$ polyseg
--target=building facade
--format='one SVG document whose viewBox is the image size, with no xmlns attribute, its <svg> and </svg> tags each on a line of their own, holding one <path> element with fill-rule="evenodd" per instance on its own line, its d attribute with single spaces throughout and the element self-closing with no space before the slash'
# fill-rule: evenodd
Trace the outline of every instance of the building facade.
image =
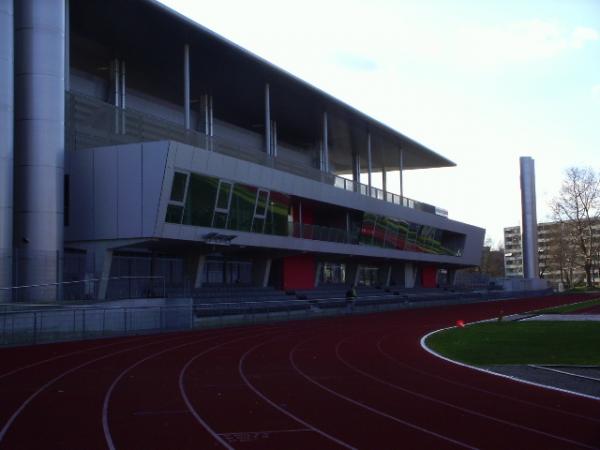
<svg viewBox="0 0 600 450">
<path fill-rule="evenodd" d="M 0 0 L 2 31 L 3 74 L 15 82 L 1 92 L 2 112 L 9 120 L 8 135 L 1 143 L 2 189 L 15 192 L 1 203 L 2 285 L 43 285 L 20 298 L 51 298 L 82 295 L 104 299 L 125 283 L 142 296 L 157 280 L 173 292 L 215 284 L 269 286 L 284 290 L 309 289 L 322 282 L 435 287 L 440 273 L 479 264 L 484 234 L 483 229 L 449 219 L 445 210 L 403 196 L 402 173 L 407 170 L 454 166 L 448 159 L 152 0 L 22 0 Z M 387 186 L 386 173 L 399 170 L 400 186 Z M 373 187 L 371 180 L 373 172 L 383 173 L 383 189 Z M 73 285 L 48 285 L 72 280 Z"/>
<path fill-rule="evenodd" d="M 568 234 L 564 229 L 563 224 L 555 222 L 537 224 L 537 233 L 539 276 L 556 286 L 561 282 L 566 285 L 574 285 L 584 283 L 586 278 L 582 260 L 577 248 L 577 243 L 569 242 Z M 505 276 L 511 278 L 523 278 L 523 263 L 521 237 L 521 231 L 520 226 L 504 227 L 504 242 L 505 254 L 504 258 Z M 593 262 L 592 279 L 594 283 L 600 283 L 600 255 L 596 255 Z M 596 241 L 600 240 L 600 223 L 593 227 L 593 234 Z"/>
</svg>

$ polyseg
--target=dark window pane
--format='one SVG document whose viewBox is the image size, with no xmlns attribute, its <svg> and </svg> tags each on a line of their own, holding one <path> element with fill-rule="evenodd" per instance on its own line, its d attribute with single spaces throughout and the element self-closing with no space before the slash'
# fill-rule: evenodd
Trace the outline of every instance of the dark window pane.
<svg viewBox="0 0 600 450">
<path fill-rule="evenodd" d="M 232 186 L 230 183 L 225 182 L 221 182 L 219 189 L 217 207 L 219 209 L 227 210 L 229 207 L 229 198 Z"/>
<path fill-rule="evenodd" d="M 181 224 L 183 212 L 183 207 L 175 205 L 168 205 L 167 210 L 165 221 L 171 223 Z"/>
<path fill-rule="evenodd" d="M 250 186 L 238 184 L 235 184 L 231 201 L 229 216 L 229 221 L 228 228 L 233 230 L 246 231 L 251 231 L 257 188 Z"/>
<path fill-rule="evenodd" d="M 266 220 L 265 233 L 278 235 L 287 236 L 288 232 L 288 216 L 290 201 L 289 196 L 276 192 L 271 192 L 270 199 L 267 211 Z"/>
<path fill-rule="evenodd" d="M 260 190 L 258 194 L 256 209 L 256 213 L 254 213 L 258 216 L 264 216 L 266 212 L 267 205 L 268 193 L 267 191 Z"/>
<path fill-rule="evenodd" d="M 216 195 L 219 180 L 216 178 L 193 174 L 191 174 L 186 201 L 183 222 L 185 224 L 199 226 L 211 226 Z"/>
<path fill-rule="evenodd" d="M 171 195 L 170 199 L 173 201 L 182 202 L 184 199 L 185 187 L 187 179 L 187 174 L 179 172 L 175 172 L 173 180 Z"/>
<path fill-rule="evenodd" d="M 215 212 L 214 220 L 213 223 L 213 227 L 218 228 L 225 228 L 227 224 L 228 213 Z"/>
<path fill-rule="evenodd" d="M 253 223 L 252 227 L 252 231 L 256 233 L 263 233 L 264 227 L 264 219 L 256 218 L 255 217 Z"/>
</svg>

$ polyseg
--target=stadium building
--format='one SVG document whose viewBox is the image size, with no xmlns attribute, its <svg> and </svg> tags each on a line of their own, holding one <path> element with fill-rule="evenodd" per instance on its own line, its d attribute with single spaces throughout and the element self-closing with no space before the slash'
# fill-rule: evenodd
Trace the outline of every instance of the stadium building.
<svg viewBox="0 0 600 450">
<path fill-rule="evenodd" d="M 284 291 L 310 289 L 322 283 L 410 287 L 434 287 L 443 280 L 451 282 L 454 270 L 479 264 L 485 230 L 449 219 L 446 210 L 402 196 L 403 171 L 454 166 L 450 160 L 152 0 L 0 0 L 0 275 L 0 286 L 44 286 L 0 293 L 5 301 L 86 297 L 102 299 L 121 296 L 125 285 L 129 297 L 153 295 L 156 279 L 171 293 L 190 292 L 213 285 L 268 287 Z M 400 172 L 400 186 L 388 186 L 386 173 Z M 383 189 L 373 187 L 373 173 L 382 173 Z"/>
</svg>

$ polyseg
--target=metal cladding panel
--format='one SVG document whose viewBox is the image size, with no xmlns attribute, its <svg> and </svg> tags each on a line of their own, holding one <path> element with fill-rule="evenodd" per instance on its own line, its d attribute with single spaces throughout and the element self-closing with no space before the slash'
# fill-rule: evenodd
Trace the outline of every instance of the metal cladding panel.
<svg viewBox="0 0 600 450">
<path fill-rule="evenodd" d="M 70 180 L 70 211 L 71 209 L 69 224 L 65 231 L 65 239 L 73 241 L 85 239 L 94 234 L 94 167 L 93 152 L 87 151 L 69 152 Z"/>
<path fill-rule="evenodd" d="M 133 146 L 129 146 L 117 147 L 117 182 L 118 190 L 117 194 L 118 224 L 118 235 L 119 239 L 140 237 L 143 233 L 142 228 L 142 156 L 142 148 L 140 144 Z"/>
<path fill-rule="evenodd" d="M 167 141 L 142 143 L 142 168 L 143 172 L 142 185 L 142 232 L 143 236 L 154 236 L 156 232 L 160 199 L 164 181 L 165 170 L 170 143 Z"/>
<path fill-rule="evenodd" d="M 93 239 L 114 239 L 118 237 L 118 161 L 117 148 L 109 147 L 94 151 L 94 172 L 93 176 L 94 180 L 93 200 L 94 216 L 94 228 Z"/>
</svg>

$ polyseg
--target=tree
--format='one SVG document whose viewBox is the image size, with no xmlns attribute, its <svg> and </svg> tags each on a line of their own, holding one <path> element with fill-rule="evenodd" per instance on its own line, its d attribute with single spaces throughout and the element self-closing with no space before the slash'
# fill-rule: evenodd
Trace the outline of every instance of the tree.
<svg viewBox="0 0 600 450">
<path fill-rule="evenodd" d="M 600 177 L 592 168 L 582 168 L 572 167 L 566 170 L 565 177 L 557 197 L 552 201 L 551 206 L 555 220 L 561 225 L 562 233 L 562 244 L 571 246 L 576 253 L 576 264 L 583 268 L 585 272 L 587 286 L 592 288 L 592 273 L 594 266 L 598 263 L 597 258 L 600 251 L 600 237 L 598 233 L 598 227 L 600 223 Z"/>
</svg>

